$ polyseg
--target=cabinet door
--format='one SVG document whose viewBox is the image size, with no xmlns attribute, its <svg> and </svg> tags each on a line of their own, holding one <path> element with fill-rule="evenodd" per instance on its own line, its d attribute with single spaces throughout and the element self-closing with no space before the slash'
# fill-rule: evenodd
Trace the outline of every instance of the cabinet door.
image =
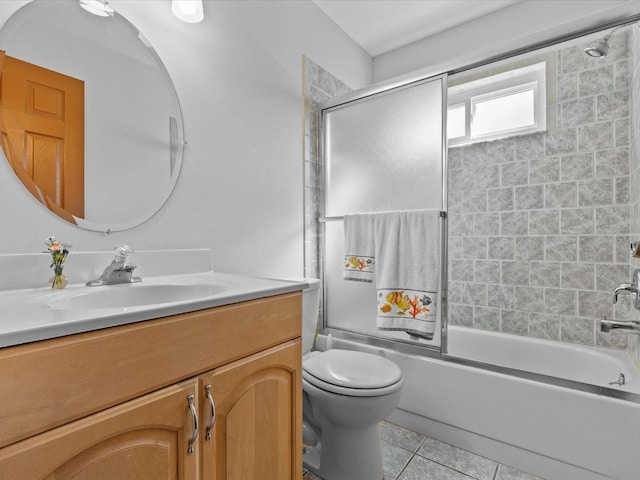
<svg viewBox="0 0 640 480">
<path fill-rule="evenodd" d="M 301 345 L 297 339 L 222 367 L 200 377 L 201 395 L 203 463 L 203 480 L 300 480 L 302 476 L 302 438 Z M 210 392 L 215 404 L 215 422 L 210 440 L 205 440 L 206 428 L 210 420 L 209 405 L 204 388 L 211 384 Z"/>
<path fill-rule="evenodd" d="M 196 381 L 190 381 L 149 394 L 9 446 L 0 449 L 0 479 L 57 480 L 191 480 L 197 478 L 198 444 L 191 455 L 187 453 L 189 441 L 192 435 L 193 421 L 188 396 L 195 394 Z"/>
</svg>

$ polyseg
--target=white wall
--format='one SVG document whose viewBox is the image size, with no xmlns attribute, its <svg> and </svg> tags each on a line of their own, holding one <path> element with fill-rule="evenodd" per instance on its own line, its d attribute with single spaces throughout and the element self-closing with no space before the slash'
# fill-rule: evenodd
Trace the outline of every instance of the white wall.
<svg viewBox="0 0 640 480">
<path fill-rule="evenodd" d="M 355 44 L 310 1 L 205 1 L 205 21 L 195 25 L 184 24 L 170 14 L 170 0 L 111 0 L 109 4 L 144 32 L 163 60 L 174 81 L 182 106 L 187 144 L 182 172 L 173 195 L 157 215 L 139 227 L 107 236 L 81 230 L 54 217 L 26 193 L 5 163 L 0 163 L 0 253 L 42 252 L 44 239 L 50 235 L 73 245 L 77 251 L 110 250 L 115 243 L 126 242 L 138 249 L 155 249 L 203 247 L 213 249 L 216 270 L 263 276 L 300 276 L 303 272 L 302 234 L 303 230 L 302 115 L 301 92 L 302 53 L 357 89 L 371 82 L 371 57 Z M 0 24 L 4 24 L 11 14 L 27 2 L 23 0 L 3 0 L 0 4 Z M 115 185 L 112 195 L 128 195 Z"/>
<path fill-rule="evenodd" d="M 170 0 L 110 0 L 110 4 L 144 32 L 165 63 L 176 85 L 184 116 L 187 144 L 183 169 L 174 194 L 158 214 L 140 227 L 106 236 L 81 230 L 56 218 L 25 193 L 6 164 L 0 162 L 0 253 L 40 252 L 45 238 L 52 234 L 81 251 L 110 250 L 115 243 L 126 242 L 139 249 L 208 247 L 213 250 L 216 270 L 275 277 L 301 275 L 303 258 L 301 54 L 305 55 L 355 89 L 372 81 L 372 60 L 309 0 L 287 1 L 250 0 L 242 1 L 205 1 L 205 21 L 192 26 L 179 21 L 170 14 Z M 449 58 L 464 63 L 464 56 L 491 47 L 520 44 L 537 32 L 564 29 L 570 18 L 579 17 L 579 7 L 599 4 L 601 9 L 639 2 L 615 1 L 526 1 L 529 16 L 502 16 L 482 19 L 472 26 L 476 35 L 463 35 L 458 31 L 445 33 L 441 40 L 449 42 L 438 60 L 425 55 L 426 44 L 418 43 L 375 59 L 375 81 L 430 67 Z M 0 5 L 0 25 L 27 0 L 1 0 Z M 562 14 L 555 12 L 549 4 L 563 3 Z M 115 186 L 113 195 L 128 195 Z"/>
<path fill-rule="evenodd" d="M 640 0 L 524 0 L 494 13 L 479 18 L 431 37 L 394 50 L 374 58 L 373 69 L 373 82 L 380 82 L 408 74 L 427 75 L 448 71 L 510 51 L 587 28 L 595 27 L 605 22 L 640 13 Z"/>
</svg>

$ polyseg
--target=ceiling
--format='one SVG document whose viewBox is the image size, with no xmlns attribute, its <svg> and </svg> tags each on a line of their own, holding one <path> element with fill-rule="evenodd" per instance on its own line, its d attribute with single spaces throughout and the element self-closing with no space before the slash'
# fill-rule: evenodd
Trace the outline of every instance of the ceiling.
<svg viewBox="0 0 640 480">
<path fill-rule="evenodd" d="M 523 0 L 346 0 L 313 0 L 315 4 L 358 44 L 374 57 L 465 23 L 482 16 L 510 6 Z"/>
</svg>

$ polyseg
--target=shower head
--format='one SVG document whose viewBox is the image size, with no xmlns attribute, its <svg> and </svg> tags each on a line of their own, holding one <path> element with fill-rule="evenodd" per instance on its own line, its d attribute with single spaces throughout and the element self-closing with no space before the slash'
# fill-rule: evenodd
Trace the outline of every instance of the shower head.
<svg viewBox="0 0 640 480">
<path fill-rule="evenodd" d="M 603 38 L 595 40 L 585 47 L 584 52 L 588 55 L 595 58 L 599 58 L 604 57 L 607 55 L 609 48 L 609 44 L 608 42 L 610 35 L 608 35 Z"/>
<path fill-rule="evenodd" d="M 628 25 L 624 24 L 623 25 L 619 25 L 614 28 L 607 33 L 603 38 L 594 40 L 584 48 L 584 52 L 588 55 L 595 58 L 601 58 L 606 56 L 609 50 L 609 41 L 612 35 L 617 31 L 626 27 Z"/>
</svg>

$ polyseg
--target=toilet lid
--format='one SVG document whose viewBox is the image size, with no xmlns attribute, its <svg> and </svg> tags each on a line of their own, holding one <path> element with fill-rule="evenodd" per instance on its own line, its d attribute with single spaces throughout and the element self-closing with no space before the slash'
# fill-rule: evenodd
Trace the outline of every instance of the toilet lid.
<svg viewBox="0 0 640 480">
<path fill-rule="evenodd" d="M 394 363 L 389 360 L 379 356 L 367 353 L 347 350 L 332 349 L 310 357 L 303 362 L 303 370 L 314 377 L 329 384 L 356 389 L 370 389 L 383 388 L 394 384 L 400 381 L 402 377 L 401 369 Z"/>
</svg>

